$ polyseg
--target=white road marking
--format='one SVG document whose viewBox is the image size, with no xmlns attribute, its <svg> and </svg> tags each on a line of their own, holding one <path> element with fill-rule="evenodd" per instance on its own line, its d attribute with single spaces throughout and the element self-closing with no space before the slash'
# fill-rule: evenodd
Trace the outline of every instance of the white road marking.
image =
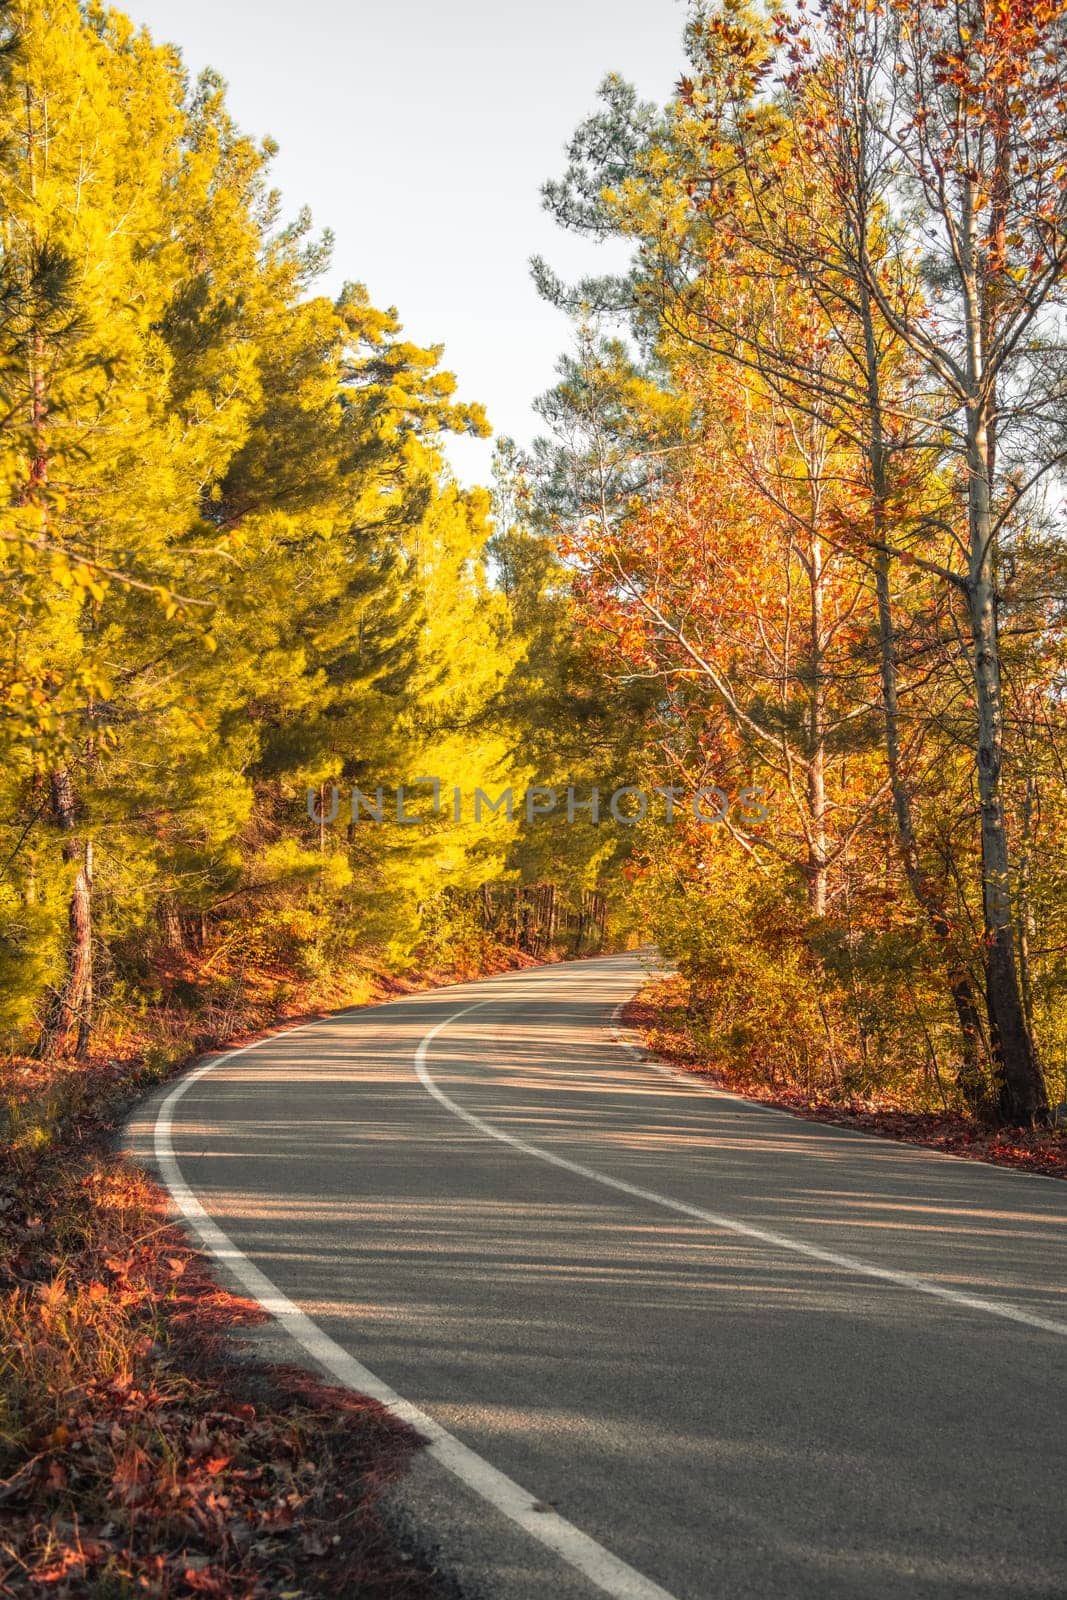
<svg viewBox="0 0 1067 1600">
<path fill-rule="evenodd" d="M 430 1044 L 444 1029 L 476 1009 L 495 1002 L 485 1000 L 461 1008 L 429 1030 L 415 1051 L 415 1070 L 425 1089 L 452 1114 L 481 1133 L 534 1158 L 628 1196 L 704 1222 L 720 1230 L 756 1241 L 833 1267 L 1066 1338 L 1067 1324 L 1006 1304 L 967 1294 L 912 1273 L 882 1267 L 680 1201 L 606 1174 L 524 1140 L 471 1113 L 449 1097 L 433 1080 L 426 1062 Z M 627 1046 L 636 1056 L 637 1049 Z"/>
<path fill-rule="evenodd" d="M 285 1035 L 317 1024 L 304 1024 L 224 1054 L 184 1077 L 162 1103 L 154 1127 L 154 1149 L 159 1171 L 174 1202 L 202 1244 L 234 1274 L 244 1288 L 307 1354 L 342 1386 L 374 1398 L 398 1418 L 413 1427 L 428 1440 L 427 1451 L 444 1468 L 538 1542 L 550 1549 L 612 1600 L 675 1600 L 669 1592 L 625 1563 L 490 1464 L 413 1403 L 407 1401 L 325 1333 L 256 1266 L 213 1221 L 185 1181 L 173 1149 L 173 1112 L 190 1087 L 223 1063 Z"/>
</svg>

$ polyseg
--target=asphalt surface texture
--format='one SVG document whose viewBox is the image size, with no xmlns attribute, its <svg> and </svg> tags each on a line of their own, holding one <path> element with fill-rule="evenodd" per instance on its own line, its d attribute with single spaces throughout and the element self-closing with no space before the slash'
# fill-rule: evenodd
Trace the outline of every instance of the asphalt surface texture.
<svg viewBox="0 0 1067 1600">
<path fill-rule="evenodd" d="M 237 1250 L 337 1345 L 611 1558 L 606 1576 L 539 1542 L 499 1505 L 428 1460 L 401 1496 L 413 1539 L 437 1538 L 442 1562 L 464 1592 L 500 1600 L 665 1594 L 675 1600 L 898 1600 L 1067 1596 L 1067 1185 L 813 1123 L 663 1072 L 615 1037 L 613 1014 L 644 982 L 648 960 L 626 955 L 538 968 L 344 1013 L 223 1060 L 187 1087 L 171 1113 L 173 1154 L 188 1189 Z M 131 1125 L 131 1147 L 148 1154 L 161 1095 Z"/>
</svg>

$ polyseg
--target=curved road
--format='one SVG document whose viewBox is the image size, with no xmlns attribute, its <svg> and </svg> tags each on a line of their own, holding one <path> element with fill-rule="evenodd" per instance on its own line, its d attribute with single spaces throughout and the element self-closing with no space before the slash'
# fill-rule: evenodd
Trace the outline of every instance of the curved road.
<svg viewBox="0 0 1067 1600">
<path fill-rule="evenodd" d="M 670 1076 L 613 1036 L 612 1013 L 644 980 L 639 960 L 623 956 L 526 971 L 350 1012 L 213 1060 L 158 1100 L 134 1130 L 134 1149 L 149 1144 L 194 1230 L 331 1376 L 403 1401 L 433 1440 L 412 1513 L 435 1524 L 453 1570 L 478 1575 L 492 1600 L 550 1594 L 557 1600 L 869 1599 L 1067 1596 L 1067 1186 L 817 1125 Z"/>
</svg>

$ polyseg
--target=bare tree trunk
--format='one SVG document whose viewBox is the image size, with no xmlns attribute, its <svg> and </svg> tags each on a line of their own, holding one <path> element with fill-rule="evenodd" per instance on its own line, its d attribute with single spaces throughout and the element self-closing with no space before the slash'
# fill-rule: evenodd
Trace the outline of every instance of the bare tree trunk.
<svg viewBox="0 0 1067 1600">
<path fill-rule="evenodd" d="M 867 441 L 871 478 L 880 671 L 887 765 L 898 840 L 910 893 L 925 915 L 941 949 L 946 965 L 947 981 L 960 1028 L 962 1059 L 955 1081 L 970 1108 L 981 1115 L 989 1110 L 989 1086 L 983 1066 L 985 1038 L 971 976 L 956 947 L 945 901 L 922 871 L 910 795 L 905 782 L 901 757 L 896 637 L 892 611 L 889 542 L 886 511 L 889 489 L 889 461 L 884 429 L 881 367 L 869 289 L 860 275 L 858 286 L 864 339 L 869 432 Z M 866 210 L 861 211 L 860 225 L 865 225 Z"/>
<path fill-rule="evenodd" d="M 177 903 L 173 895 L 167 894 L 161 900 L 158 907 L 158 918 L 163 938 L 164 948 L 176 954 L 181 954 L 185 952 L 186 945 L 184 931 Z"/>
<path fill-rule="evenodd" d="M 960 1028 L 962 1059 L 956 1082 L 970 1108 L 979 1114 L 989 1110 L 989 1086 L 983 1066 L 985 1036 L 970 974 L 953 940 L 951 921 L 944 901 L 922 871 L 910 798 L 901 772 L 894 630 L 891 612 L 888 556 L 879 555 L 876 568 L 883 709 L 887 758 L 896 826 L 907 882 L 915 901 L 924 912 L 945 958 L 948 983 Z"/>
<path fill-rule="evenodd" d="M 94 998 L 92 903 L 93 867 L 93 842 L 89 838 L 85 843 L 82 865 L 75 882 L 71 911 L 72 941 L 80 967 L 80 990 L 77 1009 L 78 1032 L 75 1053 L 76 1059 L 83 1060 L 88 1057 L 92 1033 Z"/>
<path fill-rule="evenodd" d="M 1032 1036 L 1034 1027 L 1033 1018 L 1034 1007 L 1032 970 L 1030 958 L 1030 938 L 1036 927 L 1031 898 L 1034 813 L 1037 801 L 1037 787 L 1032 771 L 1027 777 L 1021 844 L 1017 879 L 1016 910 L 1019 966 L 1024 1013 Z"/>
<path fill-rule="evenodd" d="M 1046 1117 L 1048 1108 L 1046 1090 L 1023 1005 L 1017 967 L 1012 908 L 1011 869 L 1001 779 L 1003 752 L 1003 719 L 995 601 L 989 551 L 990 519 L 984 471 L 972 466 L 970 489 L 972 532 L 972 565 L 968 591 L 978 723 L 977 773 L 981 815 L 981 843 L 983 910 L 986 944 L 987 1003 L 995 1064 L 1000 1082 L 1000 1104 L 1003 1115 L 1013 1122 L 1031 1124 Z"/>
<path fill-rule="evenodd" d="M 79 862 L 72 886 L 68 918 L 68 944 L 65 975 L 61 986 L 53 992 L 33 1054 L 38 1059 L 49 1060 L 66 1053 L 72 1031 L 77 1026 L 76 1056 L 81 1060 L 87 1054 L 91 1035 L 93 993 L 92 970 L 92 882 L 93 862 L 91 840 L 82 847 L 74 837 L 75 809 L 72 785 L 67 767 L 56 767 L 51 774 L 52 809 L 56 822 L 66 836 L 62 856 L 66 863 Z"/>
<path fill-rule="evenodd" d="M 977 715 L 976 767 L 981 813 L 981 852 L 987 1007 L 1001 1114 L 1010 1121 L 1031 1124 L 1048 1116 L 1047 1094 L 1022 1003 L 1017 966 L 1012 909 L 1011 867 L 1001 778 L 1003 755 L 1003 717 L 994 574 L 995 525 L 992 502 L 995 442 L 990 423 L 996 408 L 996 386 L 987 378 L 987 352 L 992 343 L 998 300 L 982 277 L 980 243 L 982 225 L 974 181 L 964 185 L 960 235 L 960 273 L 966 324 L 966 450 L 969 557 L 966 588 Z M 1004 203 L 1003 176 L 999 161 L 994 192 L 993 232 Z"/>
<path fill-rule="evenodd" d="M 880 552 L 876 561 L 876 586 L 878 607 L 880 658 L 885 744 L 897 834 L 909 889 L 941 947 L 946 964 L 948 984 L 959 1023 L 963 1056 L 956 1084 L 975 1113 L 989 1109 L 989 1086 L 983 1067 L 985 1036 L 971 977 L 953 940 L 951 922 L 944 900 L 922 872 L 910 796 L 903 778 L 900 749 L 895 637 L 891 607 L 888 556 Z"/>
<path fill-rule="evenodd" d="M 808 774 L 808 797 L 811 820 L 811 842 L 809 848 L 809 906 L 815 918 L 825 917 L 827 908 L 827 835 L 826 812 L 824 671 L 823 667 L 825 563 L 822 541 L 817 534 L 812 539 L 810 572 L 811 586 L 811 673 L 810 744 Z M 819 512 L 813 507 L 813 527 Z"/>
</svg>

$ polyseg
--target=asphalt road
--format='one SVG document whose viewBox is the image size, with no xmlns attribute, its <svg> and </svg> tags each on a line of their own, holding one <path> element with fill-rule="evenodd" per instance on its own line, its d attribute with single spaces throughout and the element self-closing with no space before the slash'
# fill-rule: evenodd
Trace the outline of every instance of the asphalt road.
<svg viewBox="0 0 1067 1600">
<path fill-rule="evenodd" d="M 466 1519 L 429 1485 L 423 1513 L 448 1521 L 452 1563 L 495 1596 L 527 1594 L 870 1600 L 1067 1596 L 1067 1186 L 813 1124 L 669 1076 L 624 1051 L 611 1032 L 611 1015 L 644 978 L 637 958 L 625 956 L 528 971 L 348 1013 L 228 1058 L 169 1098 L 156 1148 L 194 1226 L 274 1309 L 314 1356 L 310 1327 L 343 1365 L 345 1351 L 459 1442 L 452 1459 L 468 1463 Z M 527 1497 L 524 1517 L 499 1489 L 507 1481 Z M 540 1528 L 562 1528 L 552 1554 L 536 1541 Z M 134 1132 L 142 1143 L 154 1127 L 158 1102 Z"/>
</svg>

